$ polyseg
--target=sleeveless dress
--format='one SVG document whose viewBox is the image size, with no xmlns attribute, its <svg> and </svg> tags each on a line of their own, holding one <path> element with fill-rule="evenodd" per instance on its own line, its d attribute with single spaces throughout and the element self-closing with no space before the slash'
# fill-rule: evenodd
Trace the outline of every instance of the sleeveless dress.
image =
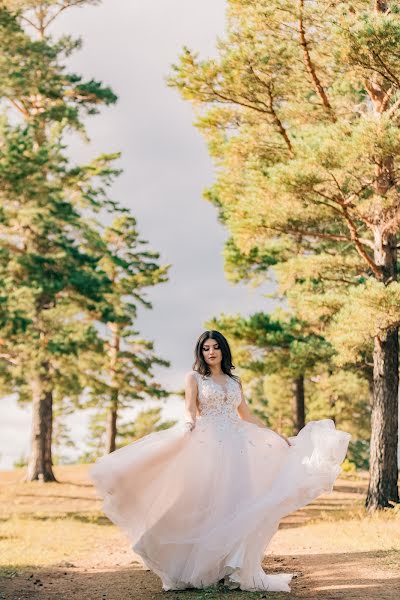
<svg viewBox="0 0 400 600">
<path fill-rule="evenodd" d="M 97 460 L 89 471 L 92 480 L 103 501 L 103 509 L 106 515 L 125 532 L 143 565 L 159 576 L 164 590 L 207 587 L 223 579 L 228 587 L 251 591 L 290 591 L 289 583 L 295 573 L 266 574 L 261 565 L 265 550 L 284 516 L 304 506 L 323 493 L 331 492 L 346 454 L 351 434 L 336 429 L 333 421 L 329 419 L 308 422 L 298 434 L 289 438 L 292 447 L 274 431 L 242 420 L 236 411 L 241 399 L 240 385 L 229 376 L 224 386 L 194 372 L 198 386 L 199 415 L 193 432 L 184 431 L 184 417 L 171 428 L 152 433 Z"/>
</svg>

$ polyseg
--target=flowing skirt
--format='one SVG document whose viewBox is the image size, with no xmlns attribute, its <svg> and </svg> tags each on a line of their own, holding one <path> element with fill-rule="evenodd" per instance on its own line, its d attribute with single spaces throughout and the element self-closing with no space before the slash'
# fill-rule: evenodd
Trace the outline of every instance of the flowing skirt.
<svg viewBox="0 0 400 600">
<path fill-rule="evenodd" d="M 249 590 L 290 591 L 289 583 L 294 573 L 266 574 L 261 565 L 264 553 L 282 518 L 309 503 L 323 493 L 331 492 L 346 454 L 351 434 L 336 429 L 333 420 L 327 419 L 309 422 L 297 435 L 289 438 L 291 447 L 275 432 L 240 419 L 230 419 L 212 416 L 197 417 L 196 428 L 185 434 L 182 421 L 169 429 L 152 433 L 97 460 L 90 470 L 92 480 L 103 501 L 103 509 L 106 515 L 128 535 L 134 551 L 146 566 L 161 578 L 164 590 L 207 587 L 223 579 L 228 587 Z"/>
</svg>

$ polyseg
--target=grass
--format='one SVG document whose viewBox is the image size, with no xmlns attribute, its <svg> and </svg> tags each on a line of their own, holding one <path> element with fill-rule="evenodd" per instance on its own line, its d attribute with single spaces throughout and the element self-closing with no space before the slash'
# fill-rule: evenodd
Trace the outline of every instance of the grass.
<svg viewBox="0 0 400 600">
<path fill-rule="evenodd" d="M 75 562 L 90 553 L 95 546 L 112 541 L 115 536 L 114 527 L 110 526 L 105 527 L 95 522 L 99 518 L 95 516 L 93 523 L 85 519 L 79 513 L 69 514 L 62 516 L 55 517 L 35 516 L 11 516 L 9 520 L 0 524 L 0 570 L 5 567 L 17 570 L 21 565 L 30 566 L 47 566 L 65 560 L 69 560 L 73 554 Z"/>
<path fill-rule="evenodd" d="M 87 465 L 55 467 L 55 472 L 61 483 L 42 484 L 37 482 L 24 483 L 20 482 L 24 469 L 0 473 L 0 572 L 17 571 L 22 568 L 43 567 L 69 560 L 72 555 L 77 562 L 92 553 L 94 548 L 106 544 L 112 544 L 118 536 L 116 529 L 102 513 L 100 501 L 95 498 L 94 491 L 86 477 Z"/>
<path fill-rule="evenodd" d="M 233 600 L 253 600 L 267 598 L 267 593 L 232 590 L 221 583 L 220 584 L 201 590 L 184 590 L 181 592 L 168 592 L 163 594 L 163 597 L 169 600 L 218 600 L 222 599 Z M 274 592 L 274 600 L 281 600 L 288 595 L 287 594 Z"/>
</svg>

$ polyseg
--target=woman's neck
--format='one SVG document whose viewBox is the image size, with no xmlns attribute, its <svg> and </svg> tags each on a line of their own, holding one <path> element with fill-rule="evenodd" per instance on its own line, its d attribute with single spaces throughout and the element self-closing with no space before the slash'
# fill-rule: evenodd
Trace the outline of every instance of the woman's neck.
<svg viewBox="0 0 400 600">
<path fill-rule="evenodd" d="M 222 370 L 220 365 L 212 365 L 214 366 L 209 366 L 211 374 L 212 377 L 216 377 L 220 376 L 224 374 Z"/>
</svg>

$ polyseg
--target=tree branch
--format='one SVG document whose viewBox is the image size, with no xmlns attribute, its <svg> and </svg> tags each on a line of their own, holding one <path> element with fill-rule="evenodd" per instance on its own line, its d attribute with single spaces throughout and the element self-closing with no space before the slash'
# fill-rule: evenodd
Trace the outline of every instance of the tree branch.
<svg viewBox="0 0 400 600">
<path fill-rule="evenodd" d="M 286 234 L 300 235 L 311 238 L 323 239 L 342 242 L 353 243 L 356 247 L 357 251 L 370 267 L 378 278 L 381 278 L 381 271 L 373 261 L 363 247 L 364 245 L 372 248 L 371 241 L 363 238 L 359 238 L 354 225 L 350 218 L 350 224 L 348 223 L 350 233 L 350 237 L 344 235 L 328 233 L 326 232 L 312 231 L 304 229 L 292 228 L 288 227 L 282 228 L 271 226 L 261 226 L 264 229 Z"/>
<path fill-rule="evenodd" d="M 346 221 L 348 225 L 351 238 L 354 244 L 359 255 L 363 258 L 370 267 L 376 278 L 379 280 L 382 278 L 382 270 L 376 264 L 366 251 L 358 235 L 358 231 L 354 222 L 351 218 L 348 212 L 348 208 L 344 206 L 343 209 L 343 216 Z"/>
<path fill-rule="evenodd" d="M 390 118 L 392 118 L 397 110 L 400 106 L 400 96 L 396 101 L 390 108 L 386 113 L 386 117 L 387 116 Z"/>
<path fill-rule="evenodd" d="M 31 26 L 37 31 L 38 31 L 38 28 L 33 21 L 32 21 L 25 16 L 23 15 L 20 16 L 21 21 L 25 21 L 26 22 Z"/>
<path fill-rule="evenodd" d="M 400 85 L 399 79 L 397 77 L 387 66 L 384 62 L 379 54 L 375 52 L 372 53 L 375 58 L 381 65 L 388 75 L 391 81 L 396 83 L 396 86 L 399 87 Z"/>
<path fill-rule="evenodd" d="M 286 130 L 275 109 L 274 104 L 274 97 L 272 92 L 272 88 L 270 82 L 264 81 L 254 69 L 252 64 L 248 62 L 248 66 L 252 74 L 259 83 L 267 90 L 268 100 L 268 107 L 269 111 L 278 130 L 278 131 L 283 138 L 288 149 L 290 157 L 294 156 L 293 148 L 289 137 Z"/>
<path fill-rule="evenodd" d="M 10 357 L 9 355 L 5 354 L 0 354 L 0 359 L 2 359 L 11 364 L 15 366 L 16 365 L 18 365 L 18 361 L 17 360 Z"/>
<path fill-rule="evenodd" d="M 78 6 L 81 4 L 85 4 L 86 0 L 76 0 L 60 6 L 59 10 L 49 19 L 47 21 L 44 25 L 44 29 L 48 29 L 47 28 L 60 14 L 61 13 L 68 8 Z"/>
<path fill-rule="evenodd" d="M 16 101 L 10 98 L 8 98 L 9 101 L 14 107 L 18 111 L 25 117 L 29 117 L 29 112 L 24 106 L 20 106 Z"/>
<path fill-rule="evenodd" d="M 352 242 L 351 238 L 344 235 L 327 233 L 326 232 L 312 231 L 304 229 L 293 228 L 289 227 L 281 228 L 274 226 L 264 226 L 263 224 L 262 228 L 264 229 L 286 234 L 301 235 L 307 237 L 314 238 L 325 239 L 333 241 Z"/>
<path fill-rule="evenodd" d="M 303 18 L 304 4 L 304 0 L 300 0 L 299 17 L 299 25 L 300 43 L 303 49 L 304 57 L 307 70 L 311 77 L 318 95 L 321 99 L 324 107 L 329 115 L 332 122 L 336 122 L 336 117 L 323 86 L 316 72 L 315 66 L 312 62 L 306 36 Z"/>
<path fill-rule="evenodd" d="M 344 196 L 339 183 L 333 173 L 330 174 L 338 189 L 342 199 L 343 200 L 337 199 L 339 206 L 341 206 L 341 213 L 347 224 L 349 229 L 351 241 L 353 242 L 359 255 L 365 260 L 370 267 L 376 277 L 380 279 L 382 275 L 381 269 L 376 264 L 366 251 L 364 247 L 366 245 L 373 249 L 374 247 L 372 241 L 368 240 L 364 240 L 359 237 L 356 225 L 349 213 L 349 208 L 347 199 Z"/>
<path fill-rule="evenodd" d="M 236 104 L 240 106 L 260 112 L 264 114 L 268 114 L 268 107 L 262 108 L 253 104 L 250 104 L 241 100 L 237 98 L 232 98 L 223 94 L 215 89 L 210 83 L 209 86 L 212 92 L 216 97 L 221 99 L 223 102 L 227 103 Z"/>
<path fill-rule="evenodd" d="M 282 123 L 277 114 L 274 107 L 273 100 L 272 91 L 269 91 L 269 103 L 270 113 L 277 128 L 279 133 L 283 138 L 285 142 L 289 152 L 292 159 L 294 154 L 292 145 L 285 128 Z"/>
</svg>

